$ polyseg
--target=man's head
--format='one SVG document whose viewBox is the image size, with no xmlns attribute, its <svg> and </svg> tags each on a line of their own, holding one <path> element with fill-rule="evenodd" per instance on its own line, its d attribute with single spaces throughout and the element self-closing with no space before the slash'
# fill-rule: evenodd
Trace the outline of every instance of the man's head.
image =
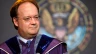
<svg viewBox="0 0 96 54">
<path fill-rule="evenodd" d="M 24 38 L 29 39 L 33 37 L 34 36 L 36 36 L 39 30 L 40 25 L 39 22 L 40 24 L 39 19 L 39 9 L 37 4 L 35 0 L 17 0 L 14 5 L 13 5 L 11 9 L 10 14 L 12 18 L 12 20 L 16 29 L 17 29 L 19 34 Z"/>
</svg>

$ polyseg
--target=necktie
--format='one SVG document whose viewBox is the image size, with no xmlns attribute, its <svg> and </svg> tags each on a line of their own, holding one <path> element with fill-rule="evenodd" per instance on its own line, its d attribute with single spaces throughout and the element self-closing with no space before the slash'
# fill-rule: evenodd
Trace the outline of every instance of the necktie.
<svg viewBox="0 0 96 54">
<path fill-rule="evenodd" d="M 28 50 L 27 48 L 28 52 L 30 52 L 30 47 L 31 41 L 29 41 L 31 40 L 27 41 Z"/>
<path fill-rule="evenodd" d="M 22 45 L 22 54 L 30 54 L 30 47 L 31 41 L 30 40 L 26 42 L 28 43 L 24 43 L 24 42 L 20 40 L 20 44 Z"/>
</svg>

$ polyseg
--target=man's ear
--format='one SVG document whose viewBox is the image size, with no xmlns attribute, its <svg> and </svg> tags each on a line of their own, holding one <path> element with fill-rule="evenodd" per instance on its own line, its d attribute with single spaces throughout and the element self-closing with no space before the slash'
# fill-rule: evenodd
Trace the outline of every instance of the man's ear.
<svg viewBox="0 0 96 54">
<path fill-rule="evenodd" d="M 13 21 L 14 25 L 18 27 L 18 18 L 14 17 L 13 16 Z"/>
</svg>

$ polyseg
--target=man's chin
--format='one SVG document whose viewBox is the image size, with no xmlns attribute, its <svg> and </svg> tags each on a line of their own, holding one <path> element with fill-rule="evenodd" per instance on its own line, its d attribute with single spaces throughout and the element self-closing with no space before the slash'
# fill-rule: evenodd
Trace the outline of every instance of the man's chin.
<svg viewBox="0 0 96 54">
<path fill-rule="evenodd" d="M 31 35 L 37 35 L 39 31 L 37 30 L 30 30 L 29 33 Z"/>
<path fill-rule="evenodd" d="M 35 36 L 39 33 L 37 32 L 33 32 L 29 34 L 31 35 L 35 35 Z"/>
<path fill-rule="evenodd" d="M 33 38 L 37 36 L 37 33 L 32 33 L 28 35 L 30 38 Z"/>
</svg>

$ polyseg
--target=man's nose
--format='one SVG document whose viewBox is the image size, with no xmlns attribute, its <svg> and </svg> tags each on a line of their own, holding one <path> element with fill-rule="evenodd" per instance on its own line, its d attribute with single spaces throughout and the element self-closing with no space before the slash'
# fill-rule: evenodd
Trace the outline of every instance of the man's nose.
<svg viewBox="0 0 96 54">
<path fill-rule="evenodd" d="M 36 24 L 36 20 L 33 18 L 31 18 L 30 23 L 32 24 Z"/>
</svg>

